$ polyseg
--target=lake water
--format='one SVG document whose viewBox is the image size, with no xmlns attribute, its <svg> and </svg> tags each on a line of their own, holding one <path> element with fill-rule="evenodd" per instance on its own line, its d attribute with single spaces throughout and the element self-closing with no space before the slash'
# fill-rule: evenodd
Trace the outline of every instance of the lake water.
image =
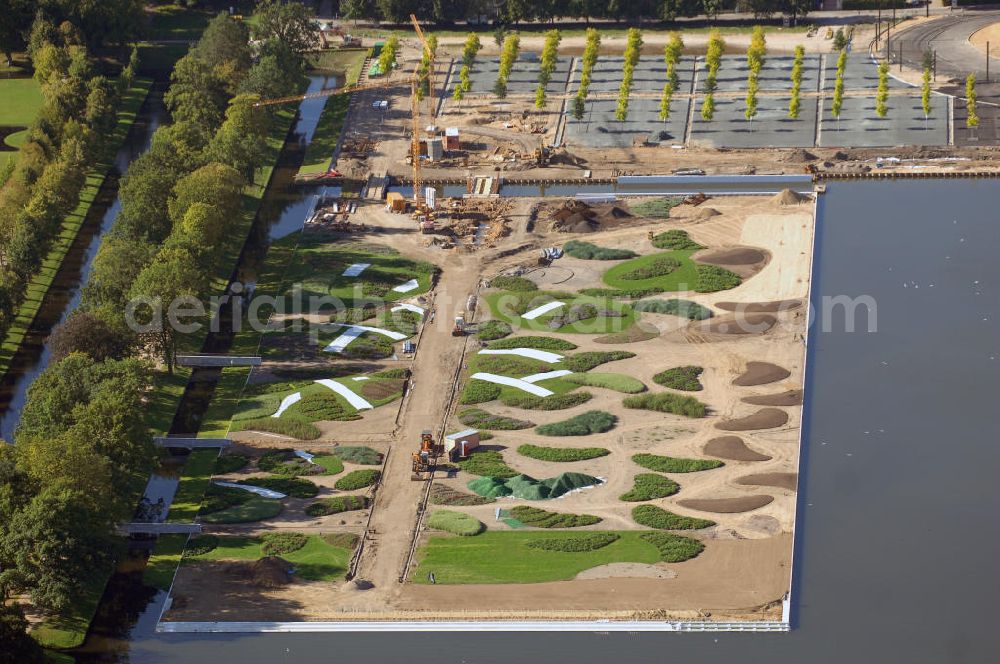
<svg viewBox="0 0 1000 664">
<path fill-rule="evenodd" d="M 854 334 L 843 331 L 843 315 L 826 315 L 818 306 L 810 341 L 794 605 L 794 630 L 787 634 L 371 634 L 155 635 L 147 620 L 133 628 L 130 649 L 110 656 L 111 660 L 161 664 L 320 662 L 466 662 L 470 663 L 571 662 L 803 663 L 884 662 L 926 663 L 995 661 L 1000 636 L 992 623 L 1000 584 L 997 572 L 1000 450 L 998 441 L 1000 377 L 1000 241 L 995 183 L 965 180 L 829 184 L 817 235 L 814 304 L 826 296 L 871 296 L 877 304 L 877 332 L 867 333 L 863 315 Z"/>
</svg>

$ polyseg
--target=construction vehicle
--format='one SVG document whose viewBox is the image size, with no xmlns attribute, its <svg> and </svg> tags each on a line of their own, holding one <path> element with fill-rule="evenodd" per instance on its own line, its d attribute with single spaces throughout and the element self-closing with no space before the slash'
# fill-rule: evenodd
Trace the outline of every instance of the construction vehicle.
<svg viewBox="0 0 1000 664">
<path fill-rule="evenodd" d="M 454 324 L 451 335 L 455 337 L 465 336 L 467 332 L 467 326 L 464 315 L 460 315 L 455 317 Z"/>
<path fill-rule="evenodd" d="M 443 446 L 435 444 L 431 430 L 425 430 L 421 433 L 420 450 L 412 454 L 412 474 L 411 479 L 415 481 L 420 481 L 429 480 L 436 467 L 438 459 L 443 451 Z"/>
</svg>

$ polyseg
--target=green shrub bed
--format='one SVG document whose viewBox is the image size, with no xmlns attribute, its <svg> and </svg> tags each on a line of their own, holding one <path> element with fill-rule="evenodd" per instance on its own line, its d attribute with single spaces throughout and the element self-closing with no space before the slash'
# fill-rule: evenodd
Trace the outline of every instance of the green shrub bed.
<svg viewBox="0 0 1000 664">
<path fill-rule="evenodd" d="M 593 525 L 603 521 L 600 517 L 587 514 L 557 513 L 530 506 L 520 505 L 510 509 L 511 516 L 527 526 L 550 529 L 572 528 Z"/>
<path fill-rule="evenodd" d="M 274 532 L 272 533 L 266 533 L 261 536 L 261 550 L 264 555 L 271 556 L 278 556 L 296 551 L 304 547 L 309 537 L 303 533 L 289 532 Z"/>
<path fill-rule="evenodd" d="M 184 557 L 188 557 L 204 555 L 216 549 L 219 543 L 218 537 L 214 535 L 200 535 L 189 540 L 187 545 L 184 550 Z"/>
<path fill-rule="evenodd" d="M 626 408 L 641 409 L 670 413 L 691 418 L 700 418 L 705 416 L 706 410 L 706 405 L 691 396 L 668 393 L 657 393 L 655 394 L 643 394 L 627 397 L 623 400 L 623 404 Z"/>
<path fill-rule="evenodd" d="M 201 504 L 199 512 L 202 515 L 217 512 L 228 508 L 246 503 L 255 496 L 250 492 L 231 487 L 225 487 L 214 483 L 210 483 L 205 491 L 204 497 Z"/>
<path fill-rule="evenodd" d="M 682 516 L 663 509 L 655 505 L 649 504 L 636 505 L 632 510 L 632 517 L 639 525 L 662 530 L 693 530 L 706 528 L 716 525 L 714 521 L 704 519 Z"/>
<path fill-rule="evenodd" d="M 539 435 L 554 436 L 580 436 L 606 432 L 614 427 L 617 421 L 617 417 L 604 411 L 588 411 L 563 421 L 539 426 L 536 430 Z"/>
<path fill-rule="evenodd" d="M 492 414 L 481 409 L 466 409 L 459 413 L 458 418 L 461 423 L 474 428 L 490 430 L 517 430 L 526 429 L 535 425 L 532 422 L 504 416 Z"/>
<path fill-rule="evenodd" d="M 618 278 L 631 281 L 648 279 L 668 275 L 675 271 L 681 266 L 681 262 L 675 258 L 668 256 L 657 258 L 650 262 L 619 274 Z"/>
<path fill-rule="evenodd" d="M 644 392 L 647 388 L 642 382 L 628 375 L 612 373 L 575 373 L 562 377 L 563 380 L 580 385 L 609 389 L 623 393 L 632 394 Z"/>
<path fill-rule="evenodd" d="M 544 538 L 527 541 L 527 547 L 556 552 L 584 552 L 598 550 L 615 542 L 621 537 L 616 533 L 593 533 L 576 537 L 552 539 Z"/>
<path fill-rule="evenodd" d="M 517 448 L 518 454 L 543 461 L 560 462 L 570 462 L 587 460 L 607 456 L 611 452 L 604 448 L 593 447 L 589 448 L 557 448 L 524 444 Z"/>
<path fill-rule="evenodd" d="M 661 498 L 676 494 L 680 490 L 680 486 L 672 480 L 661 475 L 649 473 L 641 473 L 634 476 L 634 485 L 632 489 L 618 498 L 625 502 L 638 502 Z"/>
<path fill-rule="evenodd" d="M 527 348 L 540 350 L 559 351 L 573 350 L 577 348 L 576 344 L 559 338 L 540 336 L 517 336 L 494 341 L 488 344 L 488 348 L 493 349 L 506 349 Z"/>
<path fill-rule="evenodd" d="M 500 479 L 507 479 L 517 476 L 518 472 L 507 465 L 499 451 L 478 449 L 472 452 L 468 458 L 457 462 L 458 466 L 466 472 L 484 477 L 488 477 Z"/>
<path fill-rule="evenodd" d="M 540 397 L 532 395 L 519 393 L 501 393 L 500 402 L 507 406 L 531 410 L 559 410 L 571 408 L 582 404 L 590 400 L 593 396 L 590 392 L 578 391 L 564 394 L 556 394 L 545 397 Z"/>
<path fill-rule="evenodd" d="M 662 532 L 643 533 L 640 538 L 656 547 L 660 555 L 661 560 L 665 562 L 682 562 L 694 558 L 704 550 L 704 544 L 695 539 Z"/>
<path fill-rule="evenodd" d="M 537 291 L 538 287 L 534 282 L 529 279 L 523 277 L 502 275 L 498 276 L 491 280 L 490 287 L 500 290 L 519 292 Z"/>
<path fill-rule="evenodd" d="M 637 302 L 633 305 L 634 311 L 673 315 L 694 320 L 704 320 L 713 317 L 712 310 L 697 303 L 688 300 L 676 299 L 663 300 L 656 299 L 652 300 L 644 300 Z"/>
<path fill-rule="evenodd" d="M 704 367 L 689 365 L 668 369 L 653 376 L 653 381 L 662 386 L 678 390 L 689 391 L 701 391 L 703 387 L 699 380 L 700 375 L 704 372 Z"/>
<path fill-rule="evenodd" d="M 636 356 L 634 352 L 620 351 L 590 351 L 573 354 L 565 357 L 561 363 L 560 368 L 565 368 L 577 373 L 583 373 L 603 364 L 615 361 L 628 359 Z"/>
<path fill-rule="evenodd" d="M 718 468 L 725 464 L 721 461 L 717 460 L 677 458 L 646 453 L 632 455 L 632 461 L 641 466 L 650 470 L 667 473 L 683 473 L 696 472 Z"/>
<path fill-rule="evenodd" d="M 334 485 L 336 489 L 344 491 L 350 491 L 365 488 L 373 485 L 377 482 L 381 475 L 380 471 L 372 469 L 362 469 L 349 472 L 338 480 Z"/>
<path fill-rule="evenodd" d="M 303 418 L 311 422 L 320 421 L 351 421 L 361 419 L 361 415 L 340 397 L 333 393 L 321 393 L 320 392 L 305 395 L 287 411 L 289 415 Z"/>
<path fill-rule="evenodd" d="M 638 254 L 630 250 L 600 247 L 588 242 L 576 240 L 572 240 L 564 244 L 563 249 L 566 254 L 575 258 L 587 260 L 622 260 L 636 257 Z"/>
<path fill-rule="evenodd" d="M 462 536 L 476 536 L 485 530 L 485 525 L 470 515 L 461 512 L 446 510 L 436 510 L 429 518 L 427 524 L 429 528 L 440 530 Z"/>
<path fill-rule="evenodd" d="M 663 219 L 668 218 L 671 209 L 681 203 L 683 199 L 679 198 L 645 198 L 636 202 L 629 203 L 629 209 L 635 214 L 646 218 Z"/>
<path fill-rule="evenodd" d="M 230 453 L 221 455 L 217 458 L 214 471 L 215 474 L 224 474 L 240 470 L 247 466 L 249 462 L 249 457 L 241 454 Z"/>
<path fill-rule="evenodd" d="M 255 522 L 274 517 L 281 513 L 283 506 L 280 500 L 264 498 L 245 492 L 250 497 L 247 501 L 221 510 L 199 516 L 200 522 L 208 524 L 230 524 Z"/>
<path fill-rule="evenodd" d="M 662 293 L 664 289 L 658 287 L 636 288 L 632 289 L 628 288 L 598 288 L 589 288 L 581 289 L 580 294 L 595 297 L 602 297 L 618 299 L 636 299 Z"/>
<path fill-rule="evenodd" d="M 701 293 L 711 293 L 731 289 L 739 286 L 742 282 L 741 277 L 731 271 L 721 267 L 712 265 L 699 264 L 696 266 L 697 272 L 697 279 L 695 287 L 695 291 Z"/>
<path fill-rule="evenodd" d="M 659 249 L 672 250 L 689 250 L 693 251 L 706 248 L 692 240 L 687 231 L 674 229 L 655 235 L 652 240 L 653 246 Z"/>
<path fill-rule="evenodd" d="M 487 341 L 497 340 L 512 334 L 512 328 L 509 323 L 497 320 L 490 320 L 478 325 L 477 332 L 477 336 L 480 340 Z"/>
<path fill-rule="evenodd" d="M 501 390 L 499 385 L 476 379 L 470 379 L 465 385 L 459 399 L 459 403 L 465 405 L 484 403 L 495 400 L 500 396 Z"/>
<path fill-rule="evenodd" d="M 381 465 L 384 456 L 379 452 L 367 446 L 342 446 L 333 449 L 331 453 L 343 461 L 361 465 Z"/>
<path fill-rule="evenodd" d="M 347 496 L 337 496 L 320 500 L 309 504 L 305 509 L 306 514 L 313 517 L 327 516 L 344 512 L 365 509 L 368 502 L 365 496 L 349 495 Z"/>
<path fill-rule="evenodd" d="M 471 494 L 456 490 L 444 485 L 436 483 L 432 485 L 429 499 L 432 504 L 450 506 L 471 506 L 487 504 L 495 501 L 494 499 L 483 496 Z"/>
<path fill-rule="evenodd" d="M 313 423 L 287 417 L 276 418 L 265 417 L 256 419 L 242 420 L 233 420 L 233 427 L 234 431 L 258 431 L 278 434 L 301 440 L 315 440 L 321 436 L 321 432 Z"/>
<path fill-rule="evenodd" d="M 318 493 L 319 489 L 317 485 L 311 481 L 300 478 L 276 477 L 265 477 L 263 478 L 252 478 L 237 481 L 239 484 L 255 486 L 280 492 L 295 498 L 310 498 L 315 497 Z"/>
<path fill-rule="evenodd" d="M 261 470 L 285 477 L 296 477 L 304 475 L 335 474 L 343 471 L 343 464 L 336 458 L 332 459 L 329 470 L 322 465 L 311 463 L 295 455 L 293 450 L 289 448 L 275 450 L 271 450 L 262 455 L 257 462 L 257 466 Z"/>
</svg>

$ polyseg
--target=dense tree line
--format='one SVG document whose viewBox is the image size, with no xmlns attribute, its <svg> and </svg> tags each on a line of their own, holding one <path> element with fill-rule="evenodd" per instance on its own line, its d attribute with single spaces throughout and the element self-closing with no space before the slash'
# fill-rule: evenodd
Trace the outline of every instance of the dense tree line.
<svg viewBox="0 0 1000 664">
<path fill-rule="evenodd" d="M 590 0 L 436 0 L 340 0 L 340 13 L 344 18 L 373 21 L 379 20 L 395 23 L 404 23 L 412 12 L 422 19 L 444 24 L 466 20 L 476 20 L 515 25 L 531 21 L 552 21 L 559 18 L 629 21 L 644 19 L 672 21 L 679 17 L 689 17 L 704 14 L 714 18 L 719 12 L 736 10 L 738 0 L 609 0 L 603 3 Z M 766 18 L 778 14 L 786 14 L 796 17 L 805 16 L 816 4 L 810 0 L 750 0 L 748 6 L 756 18 Z"/>
<path fill-rule="evenodd" d="M 26 293 L 29 282 L 38 272 L 69 214 L 77 207 L 89 165 L 109 157 L 121 92 L 130 87 L 137 62 L 135 52 L 117 80 L 98 75 L 94 63 L 85 46 L 82 32 L 72 23 L 53 24 L 40 12 L 34 23 L 29 40 L 29 53 L 42 94 L 42 104 L 16 159 L 10 160 L 5 171 L 0 174 L 0 336 L 6 334 Z"/>
</svg>

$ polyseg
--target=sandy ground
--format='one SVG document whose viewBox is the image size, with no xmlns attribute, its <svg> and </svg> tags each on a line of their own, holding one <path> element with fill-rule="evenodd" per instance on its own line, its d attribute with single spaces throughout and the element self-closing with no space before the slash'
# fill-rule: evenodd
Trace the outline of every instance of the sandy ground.
<svg viewBox="0 0 1000 664">
<path fill-rule="evenodd" d="M 743 443 L 767 461 L 727 461 L 724 467 L 710 471 L 670 476 L 682 486 L 680 493 L 654 503 L 682 515 L 713 519 L 719 525 L 692 534 L 706 542 L 706 552 L 690 562 L 652 567 L 668 571 L 662 575 L 643 566 L 618 566 L 590 571 L 589 578 L 553 583 L 494 586 L 430 586 L 397 583 L 411 549 L 419 504 L 428 483 L 411 481 L 410 456 L 422 430 L 460 427 L 450 416 L 455 377 L 462 367 L 464 347 L 475 342 L 450 337 L 451 321 L 480 280 L 516 263 L 534 263 L 535 248 L 579 237 L 606 246 L 630 247 L 645 254 L 654 250 L 646 239 L 649 229 L 685 228 L 696 241 L 718 250 L 752 246 L 770 256 L 758 273 L 725 293 L 683 295 L 712 308 L 717 303 L 759 303 L 806 298 L 811 261 L 812 206 L 778 206 L 765 198 L 718 198 L 709 203 L 722 214 L 702 219 L 679 218 L 584 235 L 558 234 L 547 237 L 526 230 L 527 209 L 519 209 L 512 234 L 495 249 L 473 253 L 422 246 L 407 216 L 387 214 L 372 204 L 361 212 L 372 229 L 363 240 L 387 243 L 411 257 L 433 261 L 443 268 L 435 294 L 435 321 L 425 326 L 414 362 L 411 386 L 394 427 L 383 427 L 376 448 L 388 453 L 382 482 L 371 509 L 318 519 L 309 518 L 293 503 L 277 520 L 259 526 L 216 529 L 243 532 L 277 528 L 323 532 L 343 530 L 365 534 L 357 577 L 373 582 L 374 589 L 359 592 L 352 584 L 295 583 L 281 590 L 253 591 L 203 565 L 183 567 L 174 592 L 185 598 L 167 614 L 166 620 L 219 619 L 220 615 L 244 620 L 323 619 L 483 616 L 483 592 L 490 595 L 491 615 L 583 616 L 702 615 L 753 617 L 780 599 L 788 588 L 795 495 L 790 478 L 797 469 L 801 405 L 775 407 L 788 418 L 779 428 L 739 432 Z M 801 307 L 772 313 L 776 323 L 765 333 L 744 335 L 706 333 L 671 315 L 646 314 L 642 320 L 662 332 L 658 338 L 620 346 L 639 355 L 596 369 L 632 375 L 659 391 L 651 376 L 671 366 L 694 364 L 705 367 L 699 399 L 710 405 L 710 416 L 698 420 L 622 408 L 619 393 L 590 387 L 595 398 L 574 410 L 524 411 L 490 403 L 487 409 L 544 424 L 593 408 L 616 413 L 621 421 L 613 431 L 583 438 L 546 438 L 528 431 L 499 433 L 489 444 L 504 448 L 506 461 L 526 474 L 545 478 L 570 469 L 608 479 L 605 484 L 540 505 L 548 509 L 599 515 L 604 521 L 591 529 L 637 529 L 619 495 L 631 488 L 633 474 L 644 471 L 629 460 L 636 451 L 690 458 L 710 458 L 702 452 L 708 441 L 727 435 L 716 427 L 721 421 L 743 418 L 761 409 L 741 399 L 802 389 L 805 309 Z M 612 264 L 565 257 L 550 268 L 528 274 L 544 286 L 574 289 L 600 285 L 600 274 Z M 513 449 L 523 442 L 561 446 L 602 446 L 612 450 L 609 456 L 569 465 L 520 457 Z M 789 377 L 766 385 L 739 388 L 732 383 L 755 360 L 787 368 Z M 511 500 L 464 510 L 499 530 L 508 527 L 493 520 L 494 507 L 513 505 Z M 583 350 L 608 350 L 589 335 L 565 335 Z M 331 437 L 338 440 L 362 421 L 332 424 Z M 469 476 L 434 480 L 465 492 Z M 333 478 L 319 478 L 323 493 L 332 492 Z M 521 245 L 527 249 L 503 256 Z M 270 447 L 283 442 L 259 441 Z"/>
<path fill-rule="evenodd" d="M 994 57 L 1000 54 L 1000 21 L 981 29 L 972 34 L 969 41 L 974 46 L 986 54 L 987 44 L 989 44 L 989 54 Z"/>
</svg>

